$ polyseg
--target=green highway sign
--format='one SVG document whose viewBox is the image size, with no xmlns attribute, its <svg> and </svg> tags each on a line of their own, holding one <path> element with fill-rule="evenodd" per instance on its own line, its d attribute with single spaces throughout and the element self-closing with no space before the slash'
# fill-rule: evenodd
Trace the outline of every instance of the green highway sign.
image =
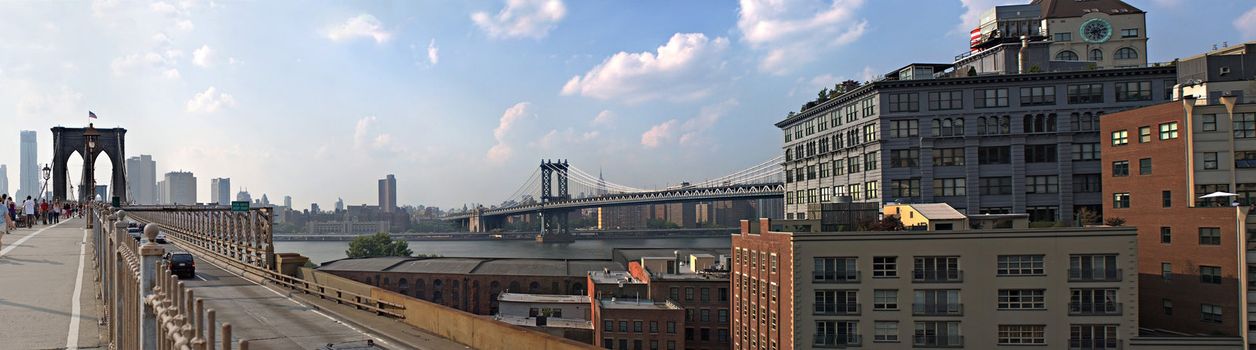
<svg viewBox="0 0 1256 350">
<path fill-rule="evenodd" d="M 250 202 L 246 201 L 231 201 L 231 210 L 234 212 L 245 212 L 249 211 L 250 206 Z"/>
</svg>

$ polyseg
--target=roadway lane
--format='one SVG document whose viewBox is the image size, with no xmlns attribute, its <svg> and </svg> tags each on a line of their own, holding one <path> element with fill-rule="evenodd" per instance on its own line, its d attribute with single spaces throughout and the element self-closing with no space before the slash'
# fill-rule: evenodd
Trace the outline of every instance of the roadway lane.
<svg viewBox="0 0 1256 350">
<path fill-rule="evenodd" d="M 362 345 L 368 338 L 385 345 L 378 337 L 336 320 L 320 311 L 314 309 L 286 296 L 286 291 L 256 284 L 219 268 L 199 258 L 196 261 L 196 277 L 183 280 L 185 284 L 193 289 L 197 297 L 205 300 L 206 308 L 216 310 L 217 322 L 231 322 L 235 341 L 246 338 L 250 343 L 250 349 L 320 349 L 328 344 L 337 344 L 339 348 L 352 344 Z M 172 244 L 165 244 L 167 251 L 183 251 Z"/>
<path fill-rule="evenodd" d="M 85 243 L 84 220 L 72 219 L 50 226 L 37 226 L 32 229 L 19 229 L 3 237 L 3 246 L 0 250 L 0 349 L 92 349 L 103 348 L 98 325 L 100 306 L 96 298 L 98 291 L 94 279 L 90 246 Z"/>
</svg>

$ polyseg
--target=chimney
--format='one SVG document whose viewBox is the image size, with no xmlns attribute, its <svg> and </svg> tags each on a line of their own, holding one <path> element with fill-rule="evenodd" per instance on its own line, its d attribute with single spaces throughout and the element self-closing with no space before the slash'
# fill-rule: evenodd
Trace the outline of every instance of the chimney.
<svg viewBox="0 0 1256 350">
<path fill-rule="evenodd" d="M 1018 73 L 1022 74 L 1026 73 L 1025 62 L 1025 54 L 1027 50 L 1028 42 L 1028 37 L 1024 35 L 1020 36 L 1021 42 L 1021 46 L 1018 52 Z"/>
</svg>

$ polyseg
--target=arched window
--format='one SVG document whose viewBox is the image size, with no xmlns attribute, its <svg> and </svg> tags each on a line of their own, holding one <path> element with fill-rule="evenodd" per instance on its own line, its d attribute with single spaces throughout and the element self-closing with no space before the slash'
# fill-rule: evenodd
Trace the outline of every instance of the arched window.
<svg viewBox="0 0 1256 350">
<path fill-rule="evenodd" d="M 520 286 L 518 281 L 513 281 L 509 284 L 509 288 L 506 290 L 509 292 L 519 293 L 521 290 Z"/>
<path fill-rule="evenodd" d="M 1001 134 L 1010 134 L 1010 116 L 1002 116 L 1000 124 Z"/>
<path fill-rule="evenodd" d="M 1055 132 L 1057 123 L 1057 115 L 1053 113 L 1047 115 L 1046 122 L 1046 128 L 1043 130 L 1046 132 Z"/>
<path fill-rule="evenodd" d="M 1060 51 L 1055 57 L 1055 60 L 1062 61 L 1076 61 L 1080 58 L 1076 53 L 1070 50 Z"/>
<path fill-rule="evenodd" d="M 399 278 L 398 283 L 398 287 L 399 293 L 400 293 L 404 295 L 408 295 L 408 288 L 407 279 L 403 278 Z"/>
<path fill-rule="evenodd" d="M 932 132 L 932 136 L 941 136 L 941 120 L 939 119 L 933 119 L 931 128 Z"/>
<path fill-rule="evenodd" d="M 1137 51 L 1132 48 L 1125 47 L 1118 49 L 1115 53 L 1115 59 L 1135 59 L 1139 57 Z"/>
<path fill-rule="evenodd" d="M 1088 54 L 1088 60 L 1093 61 L 1102 61 L 1103 59 L 1103 52 L 1099 49 L 1091 49 Z"/>
<path fill-rule="evenodd" d="M 1028 114 L 1023 117 L 1023 133 L 1031 133 L 1033 129 L 1034 119 L 1033 115 L 1028 115 Z"/>
<path fill-rule="evenodd" d="M 534 281 L 529 284 L 529 292 L 532 293 L 536 293 L 540 292 L 540 283 L 535 281 Z"/>
<path fill-rule="evenodd" d="M 390 281 L 388 277 L 384 277 L 383 280 L 381 287 L 387 288 L 390 284 Z"/>
<path fill-rule="evenodd" d="M 987 121 L 986 117 L 979 117 L 978 119 L 977 132 L 978 135 L 985 135 L 986 133 Z"/>
<path fill-rule="evenodd" d="M 956 136 L 964 136 L 964 120 L 961 118 L 955 118 L 952 125 L 953 133 Z"/>
<path fill-rule="evenodd" d="M 419 279 L 414 282 L 414 290 L 415 288 L 414 297 L 421 299 L 426 299 L 425 283 L 423 279 Z"/>
<path fill-rule="evenodd" d="M 435 279 L 432 283 L 433 290 L 432 297 L 431 301 L 438 304 L 442 304 L 444 300 L 443 299 L 443 280 L 439 279 Z"/>
</svg>

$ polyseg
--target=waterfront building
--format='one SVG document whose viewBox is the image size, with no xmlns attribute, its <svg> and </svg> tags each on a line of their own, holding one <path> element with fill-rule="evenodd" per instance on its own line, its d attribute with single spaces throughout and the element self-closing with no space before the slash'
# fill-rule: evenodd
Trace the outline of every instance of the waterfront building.
<svg viewBox="0 0 1256 350">
<path fill-rule="evenodd" d="M 40 168 L 38 162 L 38 156 L 37 133 L 34 131 L 24 130 L 20 132 L 20 145 L 19 186 L 18 191 L 15 197 L 19 199 L 23 199 L 29 196 L 33 198 L 39 198 L 42 191 L 40 184 L 41 180 L 40 175 Z"/>
<path fill-rule="evenodd" d="M 286 194 L 283 198 L 283 206 L 288 209 L 292 209 L 292 197 L 287 195 Z"/>
<path fill-rule="evenodd" d="M 1129 64 L 1102 65 L 1054 58 L 1051 53 L 1073 46 L 1046 35 L 1022 40 L 1000 37 L 986 38 L 977 52 L 965 53 L 949 64 L 916 63 L 887 74 L 868 84 L 848 82 L 775 125 L 783 131 L 786 174 L 785 219 L 809 219 L 810 206 L 841 201 L 868 202 L 946 203 L 963 213 L 1029 213 L 1031 221 L 1075 223 L 1075 211 L 1101 212 L 1099 145 L 1099 119 L 1106 114 L 1171 100 L 1177 71 L 1172 64 L 1153 65 Z M 1086 1 L 1100 9 L 1081 16 L 1082 22 L 1097 18 L 1113 23 L 1126 23 L 1121 1 Z M 1030 5 L 1056 6 L 1040 16 L 1071 14 L 1076 4 L 1060 1 L 1039 1 Z M 1042 16 L 1049 32 L 1065 30 L 1051 21 L 1065 21 Z M 1141 37 L 1123 39 L 1135 49 L 1146 39 Z M 1120 14 L 1105 10 L 1111 4 Z M 1140 11 L 1131 14 L 1140 19 Z"/>
<path fill-rule="evenodd" d="M 190 172 L 177 171 L 166 173 L 162 182 L 160 191 L 164 197 L 162 201 L 163 204 L 186 205 L 192 205 L 197 204 L 197 181 L 195 176 Z"/>
<path fill-rule="evenodd" d="M 377 181 L 379 182 L 378 189 L 378 207 L 386 213 L 391 213 L 397 209 L 397 201 L 396 194 L 397 190 L 396 179 L 393 174 L 389 174 L 384 178 Z"/>
<path fill-rule="evenodd" d="M 156 204 L 158 199 L 157 193 L 156 164 L 150 155 L 140 155 L 126 159 L 126 173 L 128 188 L 131 192 L 130 197 L 132 202 L 135 204 L 147 205 Z"/>
<path fill-rule="evenodd" d="M 1057 228 L 1013 230 L 999 229 L 978 230 L 790 233 L 773 231 L 770 219 L 755 222 L 743 221 L 741 233 L 733 236 L 732 287 L 733 313 L 733 349 L 803 349 L 833 347 L 857 347 L 869 349 L 895 349 L 907 347 L 949 347 L 988 349 L 1018 345 L 1036 345 L 1056 348 L 1115 349 L 1130 346 L 1130 340 L 1139 336 L 1137 317 L 1137 242 L 1134 228 Z"/>
<path fill-rule="evenodd" d="M 1192 334 L 1245 335 L 1253 326 L 1248 298 L 1252 255 L 1251 237 L 1256 217 L 1250 213 L 1256 202 L 1256 122 L 1256 65 L 1256 41 L 1184 59 L 1178 64 L 1179 100 L 1108 115 L 1101 122 L 1104 205 L 1105 217 L 1139 229 L 1140 322 L 1142 326 Z M 1223 195 L 1201 198 L 1217 192 Z"/>
<path fill-rule="evenodd" d="M 359 221 L 355 219 L 338 221 L 311 221 L 307 222 L 307 233 L 311 235 L 370 235 L 382 232 L 386 233 L 391 231 L 391 226 L 389 221 Z"/>
<path fill-rule="evenodd" d="M 211 180 L 210 193 L 212 202 L 219 205 L 231 205 L 231 198 L 230 191 L 231 185 L 230 178 L 215 178 Z"/>
</svg>

